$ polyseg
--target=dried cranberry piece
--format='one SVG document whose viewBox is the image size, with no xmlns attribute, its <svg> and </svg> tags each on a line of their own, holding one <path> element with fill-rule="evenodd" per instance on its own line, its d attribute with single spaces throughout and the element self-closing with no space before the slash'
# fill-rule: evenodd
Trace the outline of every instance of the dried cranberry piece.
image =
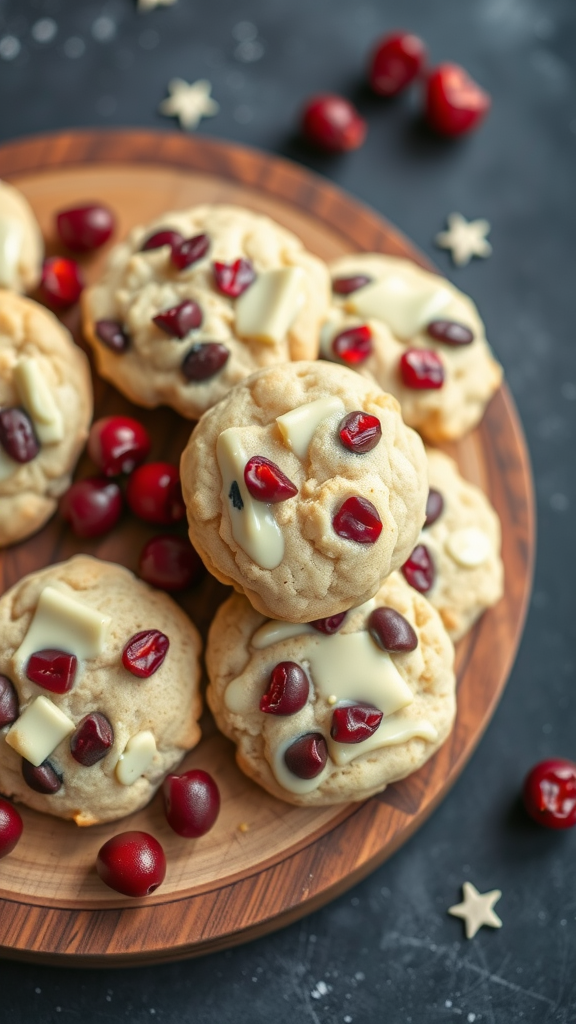
<svg viewBox="0 0 576 1024">
<path fill-rule="evenodd" d="M 333 279 L 332 284 L 332 289 L 335 294 L 342 295 L 348 295 L 353 293 L 363 287 L 372 282 L 373 278 L 364 274 L 355 274 L 357 275 L 345 276 Z"/>
<path fill-rule="evenodd" d="M 73 260 L 67 258 L 55 256 L 45 260 L 42 268 L 41 283 L 41 290 L 46 301 L 51 305 L 59 308 L 69 306 L 77 301 L 84 287 L 83 280 L 77 263 Z"/>
<path fill-rule="evenodd" d="M 198 581 L 205 571 L 200 558 L 188 539 L 172 535 L 152 537 L 143 548 L 139 560 L 139 576 L 153 586 L 168 591 L 178 591 L 188 588 Z"/>
<path fill-rule="evenodd" d="M 147 238 L 141 247 L 141 251 L 151 251 L 167 245 L 173 248 L 179 245 L 183 242 L 183 237 L 180 232 L 170 229 L 161 229 Z"/>
<path fill-rule="evenodd" d="M 363 544 L 372 544 L 377 541 L 382 530 L 382 522 L 375 506 L 369 500 L 354 496 L 347 499 L 333 518 L 333 527 L 336 533 L 343 538 Z"/>
<path fill-rule="evenodd" d="M 165 658 L 169 648 L 169 638 L 158 630 L 152 629 L 139 632 L 130 638 L 123 651 L 122 658 L 122 663 L 127 670 L 139 678 L 148 678 L 160 668 Z"/>
<path fill-rule="evenodd" d="M 26 666 L 26 677 L 37 685 L 55 693 L 62 694 L 71 690 L 74 684 L 77 667 L 77 659 L 75 655 L 56 649 L 45 649 L 31 654 Z"/>
<path fill-rule="evenodd" d="M 153 322 L 165 333 L 180 340 L 186 337 L 190 331 L 201 326 L 203 315 L 199 305 L 194 300 L 188 299 L 179 304 L 152 317 Z"/>
<path fill-rule="evenodd" d="M 420 38 L 409 33 L 402 32 L 387 35 L 380 40 L 372 57 L 369 73 L 369 79 L 372 90 L 381 96 L 395 96 L 417 77 L 423 68 L 426 56 L 426 47 Z"/>
<path fill-rule="evenodd" d="M 91 538 L 103 535 L 115 526 L 122 512 L 122 493 L 117 483 L 105 478 L 91 477 L 73 483 L 60 501 L 60 511 L 64 519 L 69 522 L 75 535 L 82 538 Z"/>
<path fill-rule="evenodd" d="M 0 445 L 13 460 L 21 464 L 29 462 L 36 457 L 41 448 L 37 439 L 32 422 L 26 413 L 18 408 L 5 408 L 0 410 Z"/>
<path fill-rule="evenodd" d="M 524 805 L 529 815 L 542 826 L 553 829 L 564 829 L 576 826 L 576 763 L 563 759 L 549 759 L 539 763 L 532 768 L 525 780 L 523 790 Z"/>
<path fill-rule="evenodd" d="M 333 152 L 342 152 L 355 149 L 362 145 L 366 135 L 367 125 L 354 106 L 346 99 L 335 94 L 318 94 L 308 100 L 302 113 L 302 132 L 309 141 L 323 149 Z"/>
<path fill-rule="evenodd" d="M 77 762 L 87 767 L 92 766 L 105 757 L 114 742 L 114 732 L 111 724 L 105 715 L 99 712 L 93 712 L 83 718 L 70 738 L 70 746 L 71 754 Z"/>
<path fill-rule="evenodd" d="M 171 261 L 178 270 L 184 270 L 204 257 L 208 251 L 210 243 L 209 237 L 203 233 L 181 241 L 172 244 Z"/>
<path fill-rule="evenodd" d="M 160 462 L 156 463 L 148 463 L 136 468 L 127 481 L 126 498 L 132 512 L 145 521 L 160 525 L 171 525 L 183 519 L 186 513 L 186 508 L 183 500 L 178 468 L 170 463 Z"/>
<path fill-rule="evenodd" d="M 150 451 L 151 443 L 148 433 L 142 424 L 134 419 L 126 416 L 108 416 L 94 422 L 90 429 L 87 448 L 90 457 L 102 472 L 108 477 L 123 474 L 129 474 L 144 461 Z"/>
<path fill-rule="evenodd" d="M 400 371 L 403 382 L 407 387 L 418 390 L 429 389 L 438 389 L 443 386 L 445 377 L 443 363 L 435 351 L 423 349 L 411 348 L 405 351 L 400 359 Z"/>
<path fill-rule="evenodd" d="M 39 766 L 32 765 L 29 761 L 23 758 L 21 768 L 23 777 L 28 786 L 37 792 L 47 795 L 52 795 L 59 791 L 62 785 L 63 781 L 62 777 L 47 759 Z"/>
<path fill-rule="evenodd" d="M 309 692 L 309 683 L 307 675 L 299 664 L 289 661 L 284 661 L 275 666 L 270 676 L 268 688 L 261 698 L 260 705 L 260 710 L 265 713 L 281 716 L 293 715 L 302 709 L 308 700 Z"/>
<path fill-rule="evenodd" d="M 17 693 L 13 684 L 9 678 L 3 674 L 0 674 L 0 729 L 7 725 L 11 724 L 19 717 L 19 706 Z"/>
<path fill-rule="evenodd" d="M 326 765 L 328 754 L 327 745 L 322 733 L 309 733 L 300 737 L 286 749 L 284 756 L 285 763 L 290 772 L 301 779 L 311 779 L 319 775 Z"/>
<path fill-rule="evenodd" d="M 275 463 L 263 456 L 253 456 L 247 463 L 244 470 L 244 478 L 247 489 L 254 499 L 263 502 L 275 504 L 285 501 L 293 497 L 298 493 L 298 489 L 280 469 Z"/>
<path fill-rule="evenodd" d="M 214 278 L 217 289 L 223 294 L 231 298 L 238 298 L 254 282 L 256 275 L 252 262 L 245 258 L 240 258 L 232 263 L 218 262 L 213 263 Z"/>
<path fill-rule="evenodd" d="M 444 500 L 442 494 L 437 490 L 433 488 L 430 488 L 428 495 L 426 506 L 426 518 L 424 524 L 425 528 L 430 526 L 438 520 L 444 509 Z"/>
<path fill-rule="evenodd" d="M 371 705 L 367 704 L 357 703 L 336 708 L 333 714 L 331 728 L 331 738 L 340 743 L 359 743 L 369 738 L 378 729 L 383 717 L 383 712 Z"/>
<path fill-rule="evenodd" d="M 145 897 L 155 891 L 165 878 L 166 868 L 166 858 L 163 848 L 156 838 L 146 832 L 133 830 L 118 834 L 106 842 L 97 853 L 96 869 L 100 878 L 107 886 L 124 895 L 135 898 Z"/>
<path fill-rule="evenodd" d="M 23 824 L 22 819 L 15 807 L 6 800 L 0 798 L 0 859 L 11 853 L 17 844 L 21 836 L 23 829 Z"/>
<path fill-rule="evenodd" d="M 230 355 L 230 351 L 224 344 L 217 342 L 203 342 L 193 345 L 184 358 L 182 365 L 182 371 L 185 378 L 192 382 L 202 382 L 215 376 L 225 365 Z"/>
<path fill-rule="evenodd" d="M 490 97 L 458 64 L 444 63 L 432 70 L 428 77 L 426 93 L 426 117 L 430 126 L 441 134 L 452 136 L 460 135 L 476 128 L 490 109 L 491 103 Z"/>
<path fill-rule="evenodd" d="M 207 833 L 213 826 L 218 816 L 220 808 L 220 794 L 217 784 L 210 774 L 200 769 L 193 769 L 180 775 L 169 774 L 163 784 L 163 793 L 166 819 L 171 828 L 179 835 L 185 838 L 197 838 Z"/>
<path fill-rule="evenodd" d="M 339 436 L 344 447 L 356 454 L 364 454 L 375 448 L 380 441 L 382 433 L 380 420 L 375 416 L 359 411 L 355 411 L 348 414 L 339 424 Z"/>
<path fill-rule="evenodd" d="M 102 246 L 111 236 L 115 227 L 115 218 L 112 210 L 102 204 L 86 204 L 81 206 L 65 209 L 56 214 L 57 232 L 63 244 L 73 251 L 82 252 L 92 251 Z"/>
<path fill-rule="evenodd" d="M 402 567 L 402 571 L 408 583 L 415 589 L 421 593 L 426 593 L 432 588 L 435 578 L 435 569 L 433 560 L 426 546 L 422 544 L 418 544 L 414 549 L 410 557 Z"/>
<path fill-rule="evenodd" d="M 392 653 L 403 653 L 413 651 L 418 645 L 418 638 L 412 626 L 402 614 L 390 607 L 378 607 L 371 612 L 367 625 L 369 633 L 375 642 L 382 650 Z"/>
<path fill-rule="evenodd" d="M 430 336 L 436 340 L 452 346 L 460 346 L 470 344 L 474 339 L 474 333 L 466 326 L 454 321 L 439 319 L 430 322 L 426 327 L 426 331 Z"/>
<path fill-rule="evenodd" d="M 332 352 L 340 359 L 350 366 L 355 366 L 363 362 L 372 354 L 373 348 L 371 330 L 366 324 L 344 330 L 332 339 Z"/>
<path fill-rule="evenodd" d="M 115 353 L 120 354 L 125 352 L 129 346 L 129 338 L 124 328 L 120 322 L 110 319 L 103 319 L 96 322 L 95 327 L 95 333 L 99 340 Z"/>
<path fill-rule="evenodd" d="M 344 622 L 347 615 L 347 611 L 335 615 L 315 620 L 308 624 L 320 632 L 327 635 L 331 635 L 339 631 Z"/>
</svg>

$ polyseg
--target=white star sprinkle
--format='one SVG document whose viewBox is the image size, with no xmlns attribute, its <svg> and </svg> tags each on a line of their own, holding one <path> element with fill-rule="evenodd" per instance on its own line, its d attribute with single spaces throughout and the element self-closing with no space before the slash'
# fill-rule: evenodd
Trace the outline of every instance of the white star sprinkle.
<svg viewBox="0 0 576 1024">
<path fill-rule="evenodd" d="M 164 115 L 178 117 L 181 127 L 188 129 L 195 129 L 203 117 L 210 117 L 216 115 L 219 110 L 219 105 L 210 95 L 212 86 L 208 80 L 202 79 L 190 84 L 181 79 L 177 78 L 171 80 L 168 85 L 170 96 L 160 104 L 159 111 Z"/>
<path fill-rule="evenodd" d="M 458 266 L 466 266 L 474 256 L 485 258 L 491 254 L 492 248 L 486 237 L 490 230 L 490 223 L 485 219 L 479 219 L 472 221 L 467 221 L 460 213 L 452 213 L 447 217 L 448 229 L 440 233 L 435 237 L 435 242 L 438 247 L 450 250 L 454 264 Z"/>
<path fill-rule="evenodd" d="M 468 939 L 473 938 L 479 929 L 484 925 L 496 928 L 502 927 L 502 921 L 493 910 L 494 906 L 501 897 L 502 893 L 497 889 L 481 895 L 471 882 L 465 882 L 462 887 L 464 899 L 462 903 L 449 908 L 448 913 L 465 921 L 466 935 Z"/>
<path fill-rule="evenodd" d="M 159 6 L 169 6 L 175 3 L 177 0 L 138 0 L 138 11 L 148 11 L 154 9 Z"/>
</svg>

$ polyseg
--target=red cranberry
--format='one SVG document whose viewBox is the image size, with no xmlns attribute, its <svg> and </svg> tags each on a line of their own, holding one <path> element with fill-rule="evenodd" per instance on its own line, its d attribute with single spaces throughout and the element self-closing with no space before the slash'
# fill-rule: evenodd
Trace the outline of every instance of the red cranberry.
<svg viewBox="0 0 576 1024">
<path fill-rule="evenodd" d="M 120 517 L 122 510 L 122 495 L 118 484 L 102 477 L 90 477 L 73 483 L 60 501 L 60 510 L 63 517 L 71 526 L 76 536 L 83 538 L 92 538 L 100 536 L 113 528 Z"/>
<path fill-rule="evenodd" d="M 355 149 L 362 145 L 366 135 L 367 125 L 354 106 L 343 97 L 333 94 L 318 94 L 309 99 L 302 113 L 302 130 L 306 138 L 315 145 L 332 152 L 342 152 Z"/>
<path fill-rule="evenodd" d="M 432 350 L 409 348 L 402 354 L 400 361 L 400 371 L 404 385 L 409 388 L 419 390 L 438 389 L 442 387 L 444 382 L 444 368 L 440 357 Z"/>
<path fill-rule="evenodd" d="M 126 491 L 126 499 L 132 512 L 145 521 L 160 525 L 170 525 L 179 521 L 186 515 L 186 509 L 183 501 L 178 468 L 170 463 L 159 462 L 146 464 L 137 468 L 129 478 Z"/>
<path fill-rule="evenodd" d="M 333 714 L 331 728 L 331 738 L 341 743 L 359 743 L 369 738 L 379 727 L 383 717 L 383 713 L 373 705 L 359 703 L 343 706 L 335 709 Z"/>
<path fill-rule="evenodd" d="M 129 474 L 144 461 L 150 450 L 151 442 L 146 430 L 137 420 L 124 416 L 109 416 L 94 422 L 90 430 L 87 447 L 89 456 L 102 472 L 108 477 L 123 474 Z"/>
<path fill-rule="evenodd" d="M 226 363 L 230 354 L 229 350 L 224 344 L 216 342 L 204 342 L 193 345 L 186 355 L 182 363 L 182 371 L 185 378 L 192 382 L 202 382 L 212 377 L 220 371 Z"/>
<path fill-rule="evenodd" d="M 73 251 L 82 252 L 89 252 L 102 246 L 111 236 L 115 227 L 115 218 L 113 212 L 107 207 L 101 204 L 87 204 L 82 206 L 65 209 L 56 214 L 57 232 L 63 244 Z"/>
<path fill-rule="evenodd" d="M 339 426 L 339 434 L 341 442 L 345 448 L 357 454 L 367 453 L 377 446 L 381 438 L 382 433 L 380 420 L 375 416 L 359 411 L 355 411 L 348 414 L 341 422 Z"/>
<path fill-rule="evenodd" d="M 322 734 L 318 733 L 310 733 L 302 736 L 289 746 L 285 752 L 284 757 L 287 768 L 296 776 L 303 779 L 311 779 L 319 775 L 326 765 L 328 754 L 326 742 Z"/>
<path fill-rule="evenodd" d="M 245 258 L 240 258 L 232 263 L 214 262 L 213 266 L 214 278 L 217 289 L 223 294 L 231 298 L 238 298 L 254 282 L 256 275 L 252 262 Z"/>
<path fill-rule="evenodd" d="M 95 327 L 95 332 L 100 341 L 115 353 L 120 354 L 125 352 L 129 346 L 129 338 L 121 323 L 117 321 L 109 319 L 103 319 L 96 322 Z"/>
<path fill-rule="evenodd" d="M 54 693 L 62 694 L 71 690 L 74 684 L 77 667 L 77 659 L 75 655 L 56 649 L 45 649 L 31 654 L 26 667 L 26 677 L 37 685 Z"/>
<path fill-rule="evenodd" d="M 18 812 L 11 803 L 4 799 L 0 798 L 0 860 L 12 852 L 16 846 L 21 836 L 23 829 L 23 824 L 22 819 Z"/>
<path fill-rule="evenodd" d="M 410 557 L 402 567 L 402 571 L 408 583 L 415 589 L 421 593 L 426 593 L 432 588 L 435 578 L 435 569 L 433 561 L 427 548 L 422 543 L 415 547 Z"/>
<path fill-rule="evenodd" d="M 70 741 L 71 754 L 77 762 L 87 767 L 92 766 L 105 757 L 114 742 L 114 733 L 111 723 L 101 712 L 93 712 L 83 718 L 72 735 Z"/>
<path fill-rule="evenodd" d="M 181 340 L 192 330 L 200 327 L 203 317 L 200 307 L 194 300 L 188 299 L 179 304 L 152 317 L 153 322 L 165 333 Z"/>
<path fill-rule="evenodd" d="M 377 541 L 382 530 L 382 522 L 375 506 L 369 500 L 354 496 L 347 499 L 333 518 L 333 527 L 336 533 L 343 538 L 362 544 L 372 544 Z"/>
<path fill-rule="evenodd" d="M 524 782 L 523 797 L 525 807 L 529 815 L 542 826 L 553 829 L 564 829 L 576 826 L 576 763 L 563 759 L 551 759 L 540 762 L 531 769 Z"/>
<path fill-rule="evenodd" d="M 452 346 L 460 346 L 470 344 L 474 339 L 474 333 L 466 326 L 454 321 L 439 319 L 429 323 L 426 328 L 427 334 L 436 340 Z"/>
<path fill-rule="evenodd" d="M 167 636 L 158 630 L 152 629 L 139 632 L 130 638 L 122 653 L 122 663 L 127 670 L 139 678 L 148 678 L 160 668 L 164 661 L 169 648 L 169 640 Z"/>
<path fill-rule="evenodd" d="M 34 766 L 27 760 L 23 758 L 21 768 L 23 777 L 27 785 L 35 791 L 47 795 L 53 795 L 60 790 L 62 783 L 62 776 L 58 773 L 50 762 L 46 760 L 39 766 Z"/>
<path fill-rule="evenodd" d="M 211 774 L 199 769 L 192 769 L 180 775 L 169 774 L 163 784 L 163 793 L 166 819 L 171 828 L 179 835 L 186 838 L 197 838 L 207 833 L 213 826 L 218 816 L 220 808 L 220 793 L 217 785 Z"/>
<path fill-rule="evenodd" d="M 435 523 L 443 512 L 444 502 L 442 494 L 437 490 L 433 488 L 430 488 L 426 505 L 426 517 L 424 527 L 428 527 Z"/>
<path fill-rule="evenodd" d="M 337 278 L 332 281 L 332 289 L 335 294 L 346 296 L 369 284 L 373 280 L 370 276 L 361 274 Z"/>
<path fill-rule="evenodd" d="M 332 341 L 332 350 L 337 357 L 349 365 L 354 366 L 364 362 L 372 353 L 373 348 L 371 330 L 367 325 L 361 325 L 343 331 L 336 335 Z"/>
<path fill-rule="evenodd" d="M 19 710 L 18 697 L 14 685 L 7 676 L 0 674 L 0 729 L 7 725 L 11 724 L 18 718 Z"/>
<path fill-rule="evenodd" d="M 276 665 L 271 673 L 268 687 L 260 701 L 260 710 L 265 713 L 281 716 L 293 715 L 302 709 L 308 700 L 309 692 L 309 683 L 307 675 L 299 664 L 289 661 L 285 661 Z"/>
<path fill-rule="evenodd" d="M 187 588 L 197 582 L 203 574 L 204 568 L 200 558 L 188 539 L 171 535 L 155 536 L 145 544 L 141 552 L 139 562 L 139 576 L 152 586 L 169 591 L 179 591 Z"/>
<path fill-rule="evenodd" d="M 331 635 L 339 631 L 339 630 L 343 624 L 348 613 L 346 611 L 332 616 L 315 620 L 308 624 L 320 632 L 327 635 Z"/>
<path fill-rule="evenodd" d="M 371 612 L 367 624 L 369 633 L 375 642 L 382 650 L 392 653 L 403 653 L 413 651 L 418 645 L 418 638 L 413 628 L 404 616 L 391 607 L 378 607 Z"/>
<path fill-rule="evenodd" d="M 0 445 L 13 460 L 21 464 L 26 463 L 35 458 L 40 450 L 40 446 L 35 434 L 32 422 L 26 413 L 18 408 L 6 408 L 0 410 Z"/>
<path fill-rule="evenodd" d="M 77 301 L 84 286 L 83 280 L 78 266 L 74 260 L 62 257 L 54 256 L 45 260 L 42 268 L 41 287 L 44 297 L 49 304 L 58 308 L 70 306 Z"/>
<path fill-rule="evenodd" d="M 206 234 L 199 234 L 190 238 L 172 244 L 171 261 L 178 270 L 182 270 L 187 268 L 197 262 L 205 256 L 208 251 L 210 243 L 209 238 Z"/>
<path fill-rule="evenodd" d="M 126 831 L 113 837 L 104 844 L 97 853 L 96 870 L 101 880 L 108 886 L 118 892 L 134 898 L 143 897 L 154 892 L 163 881 L 166 873 L 166 860 L 163 848 L 155 837 L 143 831 Z"/>
<path fill-rule="evenodd" d="M 141 248 L 141 251 L 150 251 L 167 245 L 173 248 L 181 244 L 184 239 L 180 232 L 170 229 L 163 229 L 154 233 L 146 239 Z"/>
<path fill-rule="evenodd" d="M 429 125 L 440 134 L 455 136 L 465 133 L 476 128 L 490 109 L 491 101 L 489 96 L 467 73 L 462 67 L 451 63 L 444 63 L 435 68 L 428 77 L 426 93 L 426 115 Z"/>
<path fill-rule="evenodd" d="M 253 456 L 247 463 L 244 470 L 244 478 L 247 489 L 253 498 L 259 501 L 273 504 L 282 502 L 293 497 L 298 493 L 298 489 L 280 469 L 275 463 L 263 456 Z"/>
<path fill-rule="evenodd" d="M 380 40 L 373 54 L 369 71 L 369 80 L 372 88 L 378 95 L 393 96 L 400 92 L 419 75 L 423 68 L 426 56 L 426 48 L 420 37 L 404 32 L 388 34 Z"/>
</svg>

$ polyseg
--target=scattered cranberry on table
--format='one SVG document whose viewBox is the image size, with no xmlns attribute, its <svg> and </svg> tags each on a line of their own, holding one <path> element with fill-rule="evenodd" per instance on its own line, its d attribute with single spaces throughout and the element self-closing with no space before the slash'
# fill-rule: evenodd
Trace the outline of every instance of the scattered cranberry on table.
<svg viewBox="0 0 576 1024">
<path fill-rule="evenodd" d="M 11 458 L 18 463 L 23 464 L 29 462 L 34 459 L 40 450 L 40 445 L 37 439 L 31 419 L 23 410 L 15 407 L 0 409 L 0 445 Z"/>
<path fill-rule="evenodd" d="M 402 567 L 402 571 L 407 582 L 415 589 L 421 593 L 426 593 L 432 588 L 435 578 L 435 569 L 433 561 L 428 550 L 425 545 L 419 544 L 414 549 L 410 557 Z"/>
<path fill-rule="evenodd" d="M 330 735 L 336 741 L 342 743 L 359 743 L 369 738 L 378 729 L 383 717 L 383 712 L 371 705 L 358 703 L 343 706 L 335 709 L 333 714 Z"/>
<path fill-rule="evenodd" d="M 115 218 L 111 209 L 103 204 L 86 204 L 81 206 L 68 208 L 56 214 L 56 222 L 57 232 L 62 243 L 73 251 L 85 253 L 99 248 L 109 240 L 115 228 Z"/>
<path fill-rule="evenodd" d="M 7 725 L 11 724 L 19 717 L 19 707 L 18 698 L 15 687 L 8 677 L 0 673 L 0 729 Z"/>
<path fill-rule="evenodd" d="M 366 325 L 361 325 L 343 330 L 332 339 L 332 351 L 337 357 L 350 366 L 355 366 L 363 362 L 371 355 L 373 349 L 371 329 Z"/>
<path fill-rule="evenodd" d="M 141 251 L 149 251 L 157 249 L 166 245 L 170 246 L 171 249 L 181 244 L 184 240 L 180 232 L 172 229 L 161 229 L 150 236 L 146 239 L 141 247 Z"/>
<path fill-rule="evenodd" d="M 368 284 L 373 280 L 370 276 L 361 274 L 348 276 L 337 278 L 332 281 L 332 289 L 335 294 L 346 296 L 355 292 Z"/>
<path fill-rule="evenodd" d="M 245 258 L 240 258 L 231 263 L 215 261 L 213 265 L 214 281 L 217 288 L 221 293 L 231 298 L 238 298 L 254 282 L 256 275 L 252 262 Z"/>
<path fill-rule="evenodd" d="M 445 377 L 443 364 L 439 356 L 432 350 L 409 348 L 402 354 L 399 365 L 401 377 L 405 386 L 415 390 L 431 390 L 438 389 L 443 386 Z"/>
<path fill-rule="evenodd" d="M 382 530 L 382 521 L 376 508 L 369 500 L 356 496 L 352 496 L 345 501 L 333 518 L 333 527 L 336 533 L 343 538 L 362 544 L 372 544 L 377 541 Z"/>
<path fill-rule="evenodd" d="M 427 498 L 424 527 L 426 528 L 432 525 L 436 522 L 442 513 L 444 508 L 444 500 L 442 494 L 434 488 L 430 488 Z"/>
<path fill-rule="evenodd" d="M 298 493 L 298 489 L 275 463 L 263 456 L 253 456 L 247 463 L 244 470 L 244 478 L 246 486 L 251 496 L 257 501 L 275 504 L 285 501 L 293 497 Z"/>
<path fill-rule="evenodd" d="M 311 779 L 319 775 L 326 765 L 328 754 L 327 745 L 323 735 L 319 733 L 308 733 L 293 742 L 285 751 L 284 760 L 287 767 L 295 776 L 304 779 Z"/>
<path fill-rule="evenodd" d="M 378 607 L 371 612 L 368 621 L 368 630 L 372 638 L 381 649 L 390 653 L 405 653 L 415 650 L 418 645 L 418 638 L 412 626 L 404 616 L 396 610 L 390 607 Z"/>
<path fill-rule="evenodd" d="M 491 107 L 491 98 L 468 74 L 461 66 L 450 63 L 445 63 L 438 66 L 429 73 L 426 86 L 426 117 L 429 125 L 440 134 L 451 136 L 457 136 L 476 129 Z"/>
<path fill-rule="evenodd" d="M 354 106 L 346 99 L 335 94 L 318 94 L 308 100 L 302 113 L 302 130 L 305 137 L 311 142 L 321 148 L 333 152 L 342 152 L 355 149 L 361 146 L 366 136 L 367 125 Z"/>
<path fill-rule="evenodd" d="M 37 685 L 54 693 L 62 694 L 71 690 L 74 684 L 77 668 L 77 659 L 75 655 L 56 649 L 44 649 L 34 652 L 30 657 L 26 665 L 26 677 Z"/>
<path fill-rule="evenodd" d="M 576 763 L 563 759 L 551 759 L 540 762 L 533 767 L 525 779 L 523 789 L 523 799 L 526 810 L 533 819 L 545 828 L 556 829 L 566 829 L 576 826 Z"/>
<path fill-rule="evenodd" d="M 98 339 L 112 351 L 118 354 L 124 353 L 128 348 L 130 343 L 128 335 L 120 322 L 109 319 L 104 319 L 96 322 L 95 327 L 95 332 Z"/>
<path fill-rule="evenodd" d="M 122 655 L 122 664 L 130 673 L 140 678 L 149 678 L 160 668 L 164 661 L 169 648 L 169 638 L 159 630 L 149 629 L 138 633 L 132 636 L 124 648 Z"/>
<path fill-rule="evenodd" d="M 0 860 L 12 852 L 16 846 L 21 836 L 23 829 L 23 824 L 21 816 L 13 805 L 6 800 L 0 797 Z"/>
<path fill-rule="evenodd" d="M 426 46 L 420 38 L 408 32 L 396 32 L 384 36 L 378 43 L 372 56 L 369 71 L 369 80 L 373 91 L 382 96 L 392 96 L 398 94 L 420 74 L 423 69 L 426 57 Z"/>
<path fill-rule="evenodd" d="M 95 538 L 111 530 L 116 524 L 122 512 L 122 493 L 117 483 L 102 477 L 90 477 L 73 483 L 60 501 L 60 511 L 64 519 L 69 522 L 75 534 L 81 538 Z"/>
<path fill-rule="evenodd" d="M 73 758 L 80 764 L 89 768 L 104 758 L 114 743 L 114 733 L 113 728 L 106 716 L 99 712 L 92 712 L 84 717 L 77 726 L 70 739 L 70 750 Z"/>
<path fill-rule="evenodd" d="M 360 411 L 353 411 L 342 420 L 339 426 L 339 435 L 342 445 L 355 454 L 364 454 L 374 449 L 380 441 L 382 433 L 380 420 L 376 416 Z"/>
<path fill-rule="evenodd" d="M 43 264 L 41 278 L 41 293 L 49 305 L 59 308 L 64 308 L 73 304 L 78 300 L 83 289 L 84 284 L 80 270 L 76 262 L 69 258 L 54 256 L 46 259 Z"/>
<path fill-rule="evenodd" d="M 127 481 L 126 498 L 132 512 L 145 521 L 159 525 L 172 525 L 185 517 L 186 509 L 183 501 L 178 468 L 171 464 L 163 462 L 145 464 L 135 469 Z"/>
<path fill-rule="evenodd" d="M 209 379 L 214 376 L 224 367 L 230 355 L 230 351 L 224 344 L 217 342 L 201 342 L 192 346 L 184 358 L 181 369 L 184 376 L 190 382 L 199 383 Z"/>
<path fill-rule="evenodd" d="M 150 451 L 151 443 L 148 433 L 142 424 L 132 418 L 125 416 L 109 416 L 95 421 L 90 429 L 87 446 L 89 456 L 99 469 L 108 477 L 130 473 L 145 460 Z"/>
<path fill-rule="evenodd" d="M 179 340 L 184 339 L 190 331 L 201 327 L 203 315 L 199 305 L 193 299 L 187 299 L 176 305 L 152 317 L 153 322 L 166 334 Z"/>
<path fill-rule="evenodd" d="M 204 573 L 203 563 L 188 539 L 172 535 L 161 535 L 152 538 L 145 544 L 141 552 L 139 562 L 139 575 L 146 582 L 155 587 L 168 591 L 178 591 L 186 589 L 196 583 Z"/>
<path fill-rule="evenodd" d="M 304 670 L 299 664 L 289 661 L 284 661 L 276 665 L 271 673 L 268 687 L 260 701 L 260 711 L 279 716 L 287 716 L 295 714 L 303 708 L 308 699 L 310 686 L 308 678 Z"/>
<path fill-rule="evenodd" d="M 206 834 L 214 825 L 220 811 L 220 794 L 217 784 L 210 774 L 200 769 L 192 769 L 180 775 L 169 774 L 162 785 L 166 819 L 171 828 L 179 835 L 185 838 L 198 838 Z"/>
<path fill-rule="evenodd" d="M 348 613 L 345 611 L 335 615 L 315 620 L 309 623 L 313 628 L 322 633 L 328 635 L 332 635 L 337 632 L 342 626 Z"/>
<path fill-rule="evenodd" d="M 47 795 L 53 795 L 60 790 L 62 783 L 62 778 L 47 759 L 39 766 L 35 766 L 23 757 L 21 768 L 23 778 L 29 787 L 35 791 Z"/>
<path fill-rule="evenodd" d="M 187 239 L 182 239 L 178 242 L 172 243 L 171 252 L 171 260 L 174 266 L 179 270 L 183 270 L 197 262 L 205 256 L 210 246 L 210 242 L 209 238 L 206 234 L 202 233 Z"/>
<path fill-rule="evenodd" d="M 97 853 L 96 869 L 100 878 L 107 886 L 127 896 L 136 898 L 151 895 L 164 880 L 166 872 L 166 859 L 163 848 L 155 837 L 143 831 L 126 831 L 113 837 L 104 844 Z"/>
</svg>

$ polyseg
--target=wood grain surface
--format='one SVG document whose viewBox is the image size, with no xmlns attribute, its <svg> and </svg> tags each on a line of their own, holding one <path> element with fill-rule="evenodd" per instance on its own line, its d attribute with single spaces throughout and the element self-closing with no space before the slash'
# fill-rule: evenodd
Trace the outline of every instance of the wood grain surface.
<svg viewBox="0 0 576 1024">
<path fill-rule="evenodd" d="M 198 841 L 185 841 L 166 825 L 158 797 L 144 810 L 119 823 L 86 829 L 23 809 L 25 833 L 14 853 L 0 863 L 0 954 L 69 965 L 126 965 L 175 959 L 233 945 L 290 922 L 345 890 L 390 855 L 415 831 L 453 783 L 485 729 L 506 682 L 519 641 L 530 588 L 534 551 L 533 493 L 526 447 L 513 403 L 505 387 L 494 398 L 479 429 L 448 449 L 466 477 L 486 489 L 502 520 L 506 595 L 457 647 L 458 713 L 455 729 L 445 745 L 423 769 L 364 804 L 318 809 L 295 808 L 274 799 L 245 778 L 235 766 L 232 745 L 218 734 L 208 713 L 203 716 L 203 741 L 185 760 L 185 767 L 204 767 L 216 776 L 222 795 L 222 810 L 214 830 Z M 375 250 L 408 257 L 429 268 L 429 263 L 395 228 L 329 183 L 288 162 L 230 144 L 176 134 L 134 131 L 87 131 L 26 139 L 0 147 L 0 175 L 21 187 L 37 214 L 50 251 L 55 251 L 53 212 L 76 201 L 98 199 L 111 205 L 118 216 L 117 240 L 132 226 L 168 210 L 207 201 L 238 203 L 268 214 L 297 233 L 311 250 L 327 260 L 354 250 Z M 112 534 L 91 542 L 77 540 L 57 515 L 38 535 L 0 554 L 0 593 L 29 572 L 83 551 L 136 568 L 139 551 L 154 530 L 126 514 Z M 166 851 L 169 867 L 165 883 L 147 900 L 131 901 L 104 887 L 93 870 L 97 850 L 108 837 L 127 828 L 143 828 L 158 836 Z M 177 462 L 191 426 L 168 409 L 145 411 L 132 406 L 110 386 L 95 378 L 96 416 L 122 412 L 138 417 L 153 434 L 152 458 Z M 227 590 L 208 577 L 181 602 L 203 633 Z M 87 280 L 98 278 L 107 250 L 82 261 Z M 77 309 L 62 317 L 81 344 Z M 94 471 L 84 456 L 76 473 L 80 477 Z"/>
</svg>

